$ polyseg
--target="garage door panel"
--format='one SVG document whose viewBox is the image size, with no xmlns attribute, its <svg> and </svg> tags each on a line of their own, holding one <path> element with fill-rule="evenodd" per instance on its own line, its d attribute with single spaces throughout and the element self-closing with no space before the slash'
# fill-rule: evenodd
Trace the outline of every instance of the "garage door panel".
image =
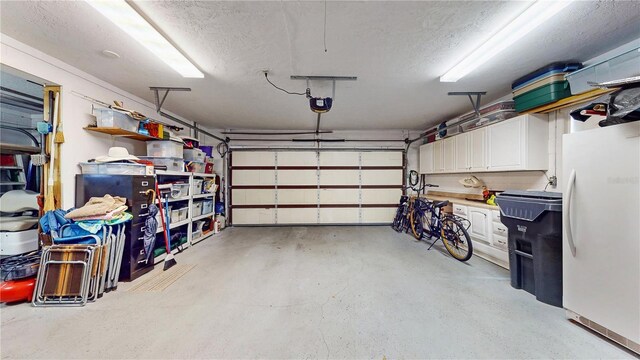
<svg viewBox="0 0 640 360">
<path fill-rule="evenodd" d="M 317 204 L 317 189 L 278 189 L 278 204 Z"/>
<path fill-rule="evenodd" d="M 275 166 L 275 153 L 271 151 L 237 151 L 232 153 L 232 158 L 233 166 Z"/>
<path fill-rule="evenodd" d="M 320 185 L 359 185 L 360 170 L 320 170 Z"/>
<path fill-rule="evenodd" d="M 402 194 L 402 189 L 362 189 L 362 204 L 397 204 Z"/>
<path fill-rule="evenodd" d="M 237 225 L 266 224 L 290 225 L 301 224 L 387 224 L 392 221 L 398 200 L 402 193 L 403 176 L 402 167 L 402 151 L 374 151 L 334 150 L 306 151 L 302 150 L 286 151 L 243 151 L 237 150 L 232 153 L 232 165 L 230 177 L 232 187 L 230 195 L 232 223 Z"/>
<path fill-rule="evenodd" d="M 402 166 L 402 153 L 397 151 L 388 151 L 384 152 L 362 152 L 362 166 Z"/>
<path fill-rule="evenodd" d="M 402 170 L 398 169 L 399 170 L 362 170 L 362 185 L 398 185 L 403 183 L 402 179 L 403 175 Z"/>
<path fill-rule="evenodd" d="M 320 208 L 320 223 L 329 224 L 329 223 L 340 224 L 359 223 L 359 208 Z"/>
<path fill-rule="evenodd" d="M 273 224 L 275 221 L 275 209 L 232 209 L 233 224 L 238 225 L 250 225 L 269 224 Z"/>
<path fill-rule="evenodd" d="M 275 185 L 275 170 L 232 170 L 232 185 Z"/>
<path fill-rule="evenodd" d="M 362 208 L 362 224 L 373 223 L 392 223 L 396 211 L 396 207 L 391 207 L 387 208 Z"/>
<path fill-rule="evenodd" d="M 317 185 L 317 170 L 278 170 L 278 185 Z"/>
<path fill-rule="evenodd" d="M 278 220 L 278 224 L 317 224 L 318 209 L 315 207 L 312 208 L 278 208 L 277 211 Z"/>
<path fill-rule="evenodd" d="M 359 162 L 360 152 L 338 151 L 329 151 L 327 152 L 320 152 L 320 166 L 359 166 Z"/>
<path fill-rule="evenodd" d="M 232 189 L 232 197 L 234 205 L 271 205 L 275 204 L 276 198 L 275 193 L 276 195 L 275 189 Z"/>
<path fill-rule="evenodd" d="M 321 204 L 359 204 L 359 189 L 320 189 L 320 200 Z"/>
<path fill-rule="evenodd" d="M 315 151 L 283 151 L 277 153 L 277 163 L 278 167 L 283 166 L 317 166 L 317 155 Z"/>
</svg>

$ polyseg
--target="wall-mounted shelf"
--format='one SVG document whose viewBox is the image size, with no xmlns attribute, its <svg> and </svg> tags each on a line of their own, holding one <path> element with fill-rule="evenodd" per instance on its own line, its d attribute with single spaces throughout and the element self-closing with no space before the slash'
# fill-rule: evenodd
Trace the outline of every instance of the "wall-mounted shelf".
<svg viewBox="0 0 640 360">
<path fill-rule="evenodd" d="M 111 127 L 85 127 L 84 129 L 88 131 L 96 132 L 118 137 L 123 137 L 141 141 L 158 140 L 162 140 L 164 139 L 157 138 L 130 131 L 119 128 Z"/>
</svg>

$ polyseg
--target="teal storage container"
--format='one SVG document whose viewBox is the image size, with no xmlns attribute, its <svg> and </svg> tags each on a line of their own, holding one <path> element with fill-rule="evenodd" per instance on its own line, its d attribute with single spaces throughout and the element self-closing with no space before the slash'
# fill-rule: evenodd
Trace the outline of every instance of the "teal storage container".
<svg viewBox="0 0 640 360">
<path fill-rule="evenodd" d="M 513 98 L 515 102 L 515 110 L 518 112 L 522 112 L 557 101 L 564 98 L 571 96 L 570 86 L 568 81 L 565 80 L 552 83 L 527 92 Z"/>
</svg>

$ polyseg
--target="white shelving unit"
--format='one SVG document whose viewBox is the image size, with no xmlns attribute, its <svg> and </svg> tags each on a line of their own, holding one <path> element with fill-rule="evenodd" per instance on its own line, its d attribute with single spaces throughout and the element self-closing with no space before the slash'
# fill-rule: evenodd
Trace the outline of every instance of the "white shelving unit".
<svg viewBox="0 0 640 360">
<path fill-rule="evenodd" d="M 187 241 L 182 247 L 189 247 L 196 243 L 206 239 L 214 235 L 212 231 L 196 239 L 193 238 L 193 228 L 192 223 L 199 220 L 211 217 L 215 215 L 215 210 L 207 214 L 193 216 L 193 210 L 194 200 L 201 199 L 211 198 L 215 197 L 215 193 L 197 194 L 193 194 L 193 188 L 194 178 L 199 179 L 215 179 L 216 174 L 192 173 L 188 172 L 162 171 L 158 170 L 156 174 L 158 184 L 166 183 L 168 178 L 187 180 L 189 187 L 189 196 L 177 198 L 167 200 L 171 203 L 182 201 L 187 203 L 188 209 L 187 219 L 177 222 L 171 223 L 168 229 L 172 229 L 187 225 Z M 166 252 L 154 258 L 156 263 L 161 262 L 166 256 Z M 163 232 L 162 224 L 159 224 L 157 232 L 159 234 Z"/>
</svg>

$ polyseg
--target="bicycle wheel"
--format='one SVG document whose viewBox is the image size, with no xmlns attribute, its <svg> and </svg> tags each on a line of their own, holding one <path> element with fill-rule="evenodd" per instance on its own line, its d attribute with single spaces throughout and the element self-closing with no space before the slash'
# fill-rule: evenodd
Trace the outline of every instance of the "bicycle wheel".
<svg viewBox="0 0 640 360">
<path fill-rule="evenodd" d="M 460 222 L 450 217 L 444 217 L 442 220 L 442 229 L 441 233 L 443 242 L 448 252 L 456 259 L 463 262 L 468 260 L 471 258 L 473 251 L 472 243 L 467 231 Z"/>
<path fill-rule="evenodd" d="M 400 232 L 402 223 L 403 213 L 403 206 L 399 206 L 396 213 L 395 217 L 392 224 L 392 228 L 397 232 Z"/>
<path fill-rule="evenodd" d="M 419 240 L 422 238 L 424 232 L 423 223 L 423 216 L 420 214 L 414 209 L 415 210 L 411 212 L 410 217 L 410 221 L 412 232 L 415 238 Z"/>
</svg>

